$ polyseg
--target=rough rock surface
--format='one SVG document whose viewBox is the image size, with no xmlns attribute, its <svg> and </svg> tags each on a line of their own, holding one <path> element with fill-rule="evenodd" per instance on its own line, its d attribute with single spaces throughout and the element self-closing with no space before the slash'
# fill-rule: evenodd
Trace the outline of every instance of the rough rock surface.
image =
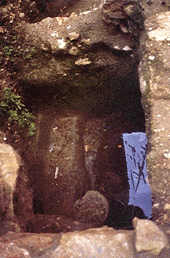
<svg viewBox="0 0 170 258">
<path fill-rule="evenodd" d="M 169 257 L 170 248 L 167 242 L 167 236 L 153 223 L 154 222 L 136 219 L 135 224 L 137 225 L 135 230 L 131 231 L 123 230 L 115 230 L 109 227 L 93 228 L 78 232 L 73 232 L 57 234 L 49 234 L 18 233 L 18 234 L 10 232 L 0 237 L 0 258 L 14 258 L 14 254 L 18 258 L 28 257 L 31 258 L 39 258 L 37 257 L 46 258 L 69 258 L 71 257 L 76 258 L 83 257 L 81 258 L 89 257 L 104 258 L 102 257 L 113 258 L 141 258 L 145 257 L 152 258 L 162 258 Z M 156 240 L 159 242 L 159 247 L 156 247 L 157 251 L 162 252 L 159 254 L 152 254 L 153 249 L 148 247 L 152 247 Z M 142 249 L 138 250 L 138 244 L 139 237 L 143 244 Z M 148 224 L 150 230 L 148 233 L 147 230 Z M 162 238 L 158 239 L 157 234 Z M 142 233 L 146 231 L 147 235 Z M 153 234 L 153 232 L 157 233 Z"/>
<path fill-rule="evenodd" d="M 76 12 L 67 17 L 49 17 L 35 23 L 24 22 L 20 24 L 22 27 L 24 37 L 22 41 L 24 40 L 25 48 L 23 53 L 23 57 L 26 61 L 20 62 L 18 68 L 19 73 L 18 76 L 24 84 L 37 86 L 48 85 L 48 87 L 53 87 L 60 88 L 63 83 L 66 87 L 70 86 L 75 87 L 79 84 L 84 86 L 91 84 L 92 88 L 107 81 L 109 75 L 116 78 L 124 76 L 131 72 L 137 60 L 135 56 L 137 44 L 137 40 L 133 38 L 129 32 L 124 33 L 115 25 L 106 24 L 103 20 L 101 11 L 103 0 L 98 0 L 98 6 L 94 0 L 95 8 L 90 4 L 88 11 L 82 11 L 77 14 Z M 124 23 L 128 22 L 129 16 L 126 15 Z M 125 5 L 124 1 L 121 1 L 120 8 Z M 96 78 L 96 71 L 99 73 Z M 136 5 L 134 0 L 134 5 Z M 76 3 L 75 8 L 76 11 Z"/>
<path fill-rule="evenodd" d="M 96 225 L 103 225 L 103 224 L 107 218 L 107 217 L 109 213 L 109 205 L 107 200 L 103 195 L 96 191 L 88 191 L 83 197 L 75 202 L 73 209 L 73 211 L 75 218 L 79 221 Z"/>
<path fill-rule="evenodd" d="M 143 97 L 143 104 L 146 115 L 146 121 L 147 133 L 149 137 L 149 142 L 148 165 L 151 177 L 151 182 L 154 200 L 153 213 L 154 217 L 160 221 L 161 216 L 163 223 L 170 223 L 170 218 L 168 210 L 165 209 L 162 216 L 162 212 L 165 206 L 170 204 L 170 190 L 169 186 L 170 178 L 170 125 L 169 121 L 170 99 L 170 61 L 169 63 L 170 55 L 170 12 L 164 12 L 150 17 L 145 21 L 146 33 L 141 40 L 141 48 L 143 51 L 143 57 L 139 69 L 141 86 L 141 90 Z"/>
<path fill-rule="evenodd" d="M 155 255 L 159 255 L 161 253 L 162 249 L 168 246 L 168 241 L 164 233 L 159 229 L 157 225 L 153 224 L 154 223 L 148 220 L 144 220 L 134 219 L 134 224 L 136 231 L 136 248 L 138 252 L 145 251 L 149 251 L 153 254 Z M 147 238 L 147 242 L 146 240 Z"/>
<path fill-rule="evenodd" d="M 16 185 L 16 181 L 18 176 L 20 164 L 21 164 L 21 160 L 19 156 L 15 151 L 10 145 L 1 143 L 0 146 L 0 216 L 10 218 L 14 217 L 13 197 Z"/>
</svg>

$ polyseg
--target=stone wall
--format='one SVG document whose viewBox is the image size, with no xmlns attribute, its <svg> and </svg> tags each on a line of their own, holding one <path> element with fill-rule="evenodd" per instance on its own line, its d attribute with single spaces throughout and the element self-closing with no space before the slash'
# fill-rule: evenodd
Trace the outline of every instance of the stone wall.
<svg viewBox="0 0 170 258">
<path fill-rule="evenodd" d="M 169 228 L 166 228 L 165 233 L 159 229 L 157 225 L 150 221 L 135 219 L 134 224 L 135 230 L 131 231 L 119 230 L 115 230 L 109 227 L 93 228 L 79 232 L 71 232 L 59 234 L 28 234 L 20 233 L 16 234 L 11 232 L 5 235 L 0 238 L 0 257 L 7 258 L 5 257 L 11 258 L 15 257 L 20 258 L 39 258 L 37 257 L 46 258 L 71 258 L 86 258 L 90 257 L 101 258 L 105 257 L 110 258 L 159 258 L 168 258 L 169 252 L 170 251 L 168 242 Z"/>
<path fill-rule="evenodd" d="M 170 198 L 169 200 L 170 192 L 169 184 L 170 180 L 170 60 L 170 12 L 163 12 L 146 18 L 145 25 L 146 31 L 143 35 L 141 41 L 142 59 L 139 67 L 140 85 L 142 96 L 143 105 L 145 110 L 147 134 L 149 138 L 148 163 L 148 168 L 151 178 L 150 182 L 152 186 L 154 203 L 153 204 L 153 215 L 157 217 L 158 222 L 162 216 L 162 222 L 166 223 L 170 223 Z M 162 214 L 164 209 L 164 215 Z"/>
</svg>

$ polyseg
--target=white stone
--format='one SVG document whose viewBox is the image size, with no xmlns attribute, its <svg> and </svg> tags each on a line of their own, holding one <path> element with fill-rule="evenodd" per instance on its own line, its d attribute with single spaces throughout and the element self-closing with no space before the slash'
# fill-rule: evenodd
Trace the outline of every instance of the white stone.
<svg viewBox="0 0 170 258">
<path fill-rule="evenodd" d="M 61 49 L 65 49 L 67 44 L 65 40 L 63 39 L 65 38 L 62 38 L 57 40 L 58 42 L 58 47 Z"/>
<path fill-rule="evenodd" d="M 55 31 L 51 33 L 51 36 L 54 37 L 58 37 L 58 33 Z"/>
<path fill-rule="evenodd" d="M 71 41 L 76 40 L 80 37 L 80 34 L 76 32 L 70 32 L 69 34 L 69 38 Z"/>
<path fill-rule="evenodd" d="M 23 13 L 19 13 L 19 17 L 22 18 L 26 17 L 25 16 L 25 14 Z"/>
<path fill-rule="evenodd" d="M 125 51 L 133 51 L 131 50 L 133 49 L 128 46 L 124 46 L 123 49 Z"/>
<path fill-rule="evenodd" d="M 155 56 L 149 56 L 148 59 L 152 61 L 155 59 Z"/>
<path fill-rule="evenodd" d="M 170 152 L 166 152 L 163 154 L 165 158 L 170 159 Z"/>
<path fill-rule="evenodd" d="M 56 166 L 55 174 L 54 178 L 57 179 L 59 171 L 59 167 Z"/>
<path fill-rule="evenodd" d="M 76 65 L 80 66 L 84 66 L 88 65 L 92 63 L 88 58 L 81 58 L 76 61 L 75 62 Z"/>
</svg>

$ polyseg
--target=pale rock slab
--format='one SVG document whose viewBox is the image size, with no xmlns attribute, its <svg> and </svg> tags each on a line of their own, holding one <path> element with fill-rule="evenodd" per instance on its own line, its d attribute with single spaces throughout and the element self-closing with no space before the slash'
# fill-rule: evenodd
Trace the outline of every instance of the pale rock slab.
<svg viewBox="0 0 170 258">
<path fill-rule="evenodd" d="M 168 246 L 168 241 L 166 236 L 159 228 L 156 224 L 149 220 L 142 220 L 135 218 L 134 221 L 134 225 L 136 232 L 136 240 L 135 244 L 137 252 L 141 252 L 144 251 L 149 252 L 155 255 L 159 255 L 162 250 L 166 247 Z"/>
</svg>

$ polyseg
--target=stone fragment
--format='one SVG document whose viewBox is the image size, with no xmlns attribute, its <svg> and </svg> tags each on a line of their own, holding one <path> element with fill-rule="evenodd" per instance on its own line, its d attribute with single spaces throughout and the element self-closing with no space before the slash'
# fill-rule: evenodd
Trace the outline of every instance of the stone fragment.
<svg viewBox="0 0 170 258">
<path fill-rule="evenodd" d="M 26 17 L 25 16 L 25 14 L 23 13 L 19 13 L 19 17 L 22 18 Z"/>
<path fill-rule="evenodd" d="M 168 247 L 168 241 L 166 236 L 159 228 L 155 223 L 149 220 L 143 220 L 136 218 L 133 221 L 136 233 L 136 237 L 135 244 L 137 252 L 147 251 L 153 254 L 154 255 L 159 255 L 162 250 L 166 247 Z"/>
<path fill-rule="evenodd" d="M 67 43 L 65 39 L 63 38 L 58 38 L 57 41 L 56 51 L 57 49 L 66 50 L 67 48 Z M 55 51 L 55 46 L 54 49 Z"/>
<path fill-rule="evenodd" d="M 79 58 L 76 62 L 75 60 L 75 65 L 80 66 L 84 66 L 88 65 L 92 63 L 88 58 Z"/>
<path fill-rule="evenodd" d="M 164 206 L 164 210 L 170 210 L 170 204 L 168 203 L 167 202 Z"/>
<path fill-rule="evenodd" d="M 134 254 L 132 242 L 132 237 L 133 233 L 129 231 L 116 231 L 112 228 L 102 227 L 104 228 L 95 229 L 95 228 L 80 232 L 67 233 L 63 235 L 61 239 L 60 244 L 53 252 L 49 253 L 51 258 L 68 258 L 72 257 L 77 258 L 81 257 L 84 258 L 90 257 L 101 258 L 105 257 L 110 258 L 134 258 Z"/>
<path fill-rule="evenodd" d="M 81 42 L 88 46 L 90 45 L 90 39 L 86 38 L 88 39 L 82 39 Z"/>
<path fill-rule="evenodd" d="M 69 38 L 71 41 L 76 40 L 80 37 L 80 34 L 76 32 L 70 32 L 69 34 Z"/>
<path fill-rule="evenodd" d="M 76 47 L 74 46 L 69 49 L 69 54 L 74 56 L 78 55 L 79 51 L 80 50 Z"/>
<path fill-rule="evenodd" d="M 109 205 L 107 199 L 101 194 L 97 191 L 88 191 L 82 198 L 76 201 L 74 205 L 74 209 L 75 219 L 81 222 L 87 223 L 94 224 L 94 226 L 98 225 L 102 225 L 106 219 L 108 215 L 109 209 Z"/>
</svg>

